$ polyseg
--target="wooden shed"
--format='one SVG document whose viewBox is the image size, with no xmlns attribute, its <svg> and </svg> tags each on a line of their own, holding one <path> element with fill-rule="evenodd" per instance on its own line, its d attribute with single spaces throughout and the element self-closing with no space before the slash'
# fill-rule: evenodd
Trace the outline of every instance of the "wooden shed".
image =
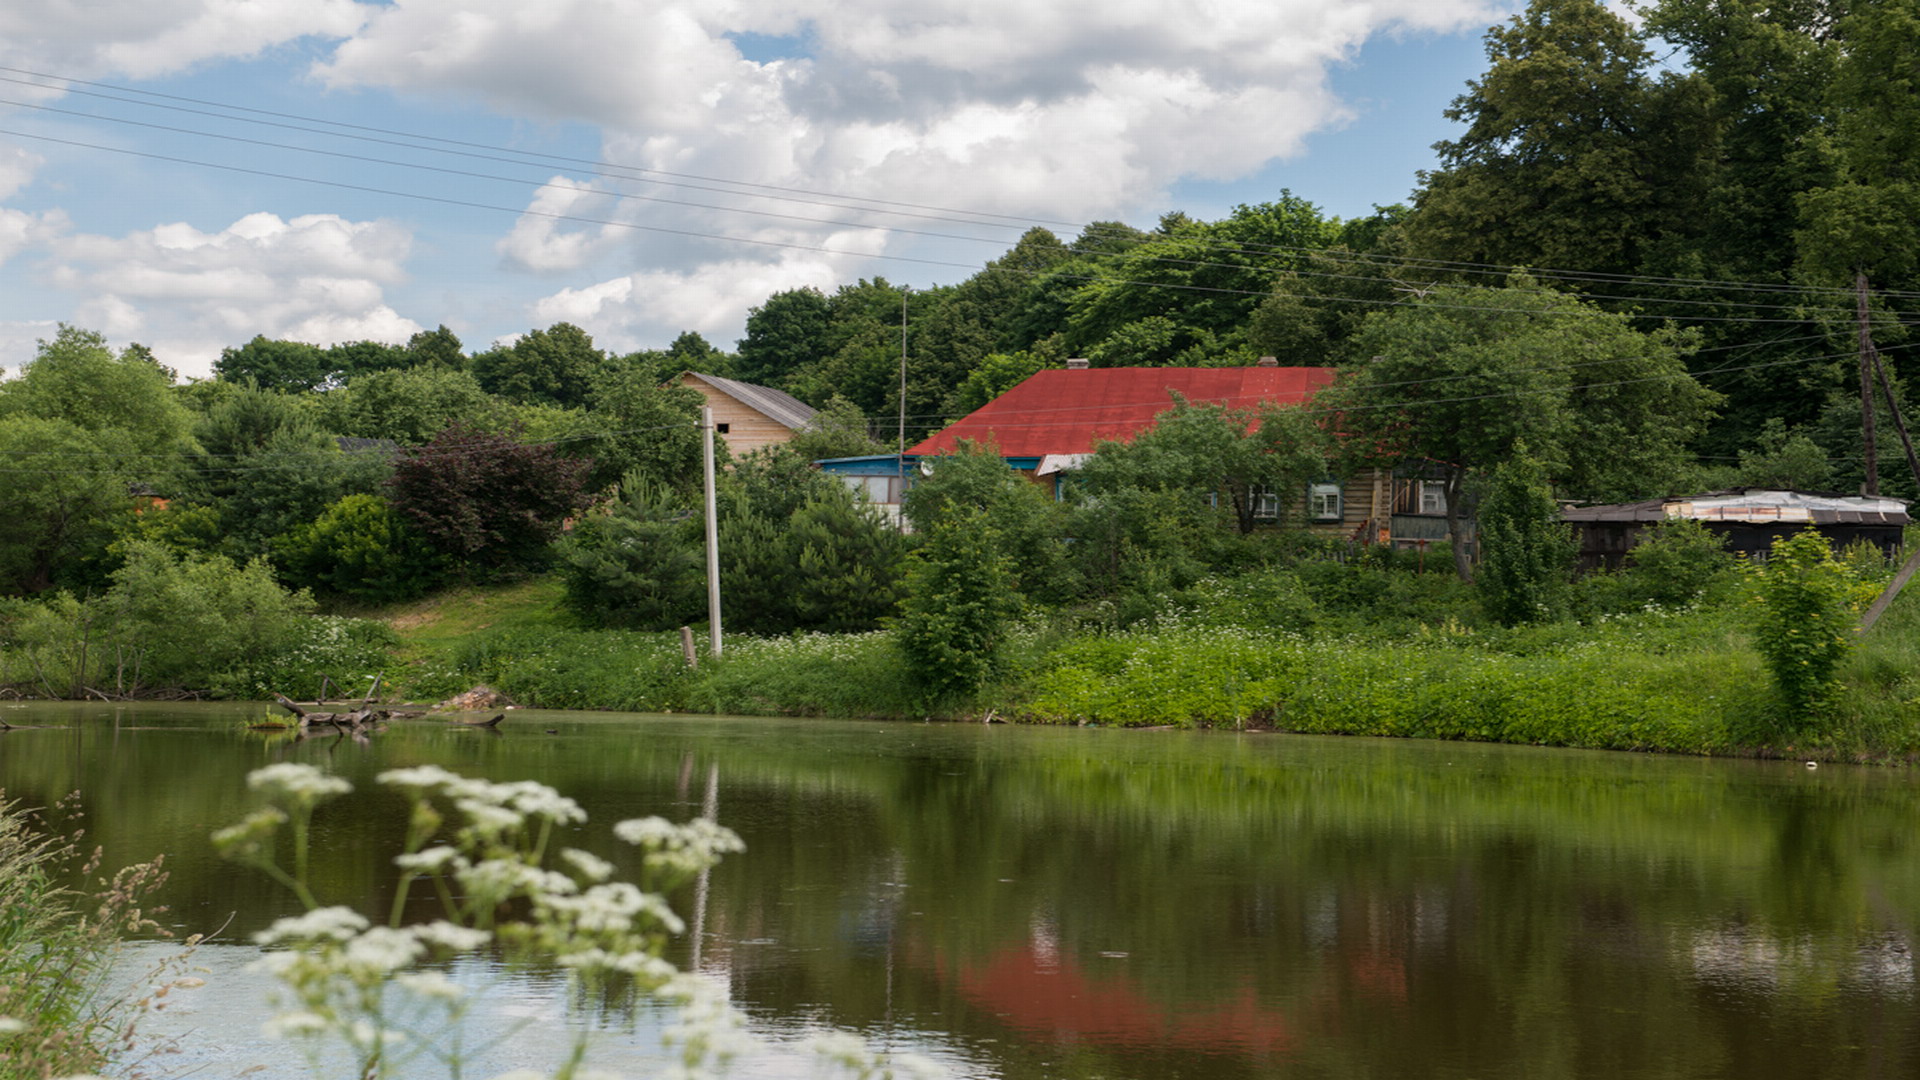
<svg viewBox="0 0 1920 1080">
<path fill-rule="evenodd" d="M 1738 488 L 1698 495 L 1566 509 L 1562 516 L 1578 533 L 1581 569 L 1616 568 L 1648 528 L 1668 519 L 1695 519 L 1722 536 L 1728 550 L 1737 554 L 1765 557 L 1775 538 L 1811 528 L 1826 536 L 1836 549 L 1861 541 L 1874 544 L 1891 558 L 1901 549 L 1903 530 L 1910 520 L 1905 501 L 1892 498 L 1752 488 Z"/>
</svg>

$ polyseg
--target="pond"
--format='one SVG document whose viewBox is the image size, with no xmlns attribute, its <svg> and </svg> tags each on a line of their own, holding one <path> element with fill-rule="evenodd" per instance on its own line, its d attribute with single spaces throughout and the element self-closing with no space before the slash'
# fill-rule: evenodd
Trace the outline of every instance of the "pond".
<svg viewBox="0 0 1920 1080">
<path fill-rule="evenodd" d="M 190 1033 L 179 1061 L 208 1075 L 302 1075 L 256 1032 L 266 1012 L 246 936 L 294 908 L 277 886 L 214 858 L 205 837 L 252 807 L 244 774 L 276 760 L 318 763 L 354 781 L 356 794 L 323 808 L 315 824 L 322 898 L 384 912 L 393 882 L 380 857 L 401 842 L 401 801 L 372 782 L 382 769 L 428 763 L 495 780 L 536 779 L 578 799 L 591 818 L 569 842 L 614 857 L 613 822 L 650 813 L 683 820 L 710 811 L 748 846 L 675 902 L 693 927 L 674 960 L 714 976 L 776 1046 L 830 1026 L 935 1057 L 959 1077 L 1051 1078 L 1304 1077 L 1867 1077 L 1920 1074 L 1920 994 L 1913 957 L 1920 906 L 1920 783 L 1908 771 L 1448 744 L 1262 735 L 514 711 L 498 735 L 427 720 L 398 722 L 366 743 L 246 731 L 259 706 L 6 705 L 0 719 L 39 726 L 0 735 L 0 788 L 32 804 L 83 791 L 93 837 L 116 865 L 168 855 L 167 922 L 180 934 L 225 929 L 194 961 L 214 972 L 164 1021 Z M 463 970 L 456 978 L 494 978 L 493 1014 L 535 1021 L 488 1065 L 531 1063 L 565 1022 L 552 975 Z M 655 1017 L 611 1040 L 613 1065 L 641 1072 Z M 743 1065 L 745 1076 L 811 1076 L 796 1056 L 776 1054 Z"/>
</svg>

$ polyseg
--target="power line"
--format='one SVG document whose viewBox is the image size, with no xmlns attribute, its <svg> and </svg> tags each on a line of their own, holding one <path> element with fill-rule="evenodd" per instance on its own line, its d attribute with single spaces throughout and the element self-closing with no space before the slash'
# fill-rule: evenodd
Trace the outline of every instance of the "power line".
<svg viewBox="0 0 1920 1080">
<path fill-rule="evenodd" d="M 67 92 L 92 96 L 115 102 L 186 112 L 245 123 L 264 124 L 333 137 L 357 139 L 395 146 L 517 164 L 540 165 L 550 162 L 585 165 L 604 177 L 620 179 L 641 179 L 646 182 L 665 184 L 670 182 L 652 179 L 656 176 L 680 177 L 735 186 L 728 188 L 698 187 L 702 190 L 753 197 L 777 197 L 787 201 L 814 201 L 819 205 L 948 221 L 953 223 L 993 225 L 981 218 L 996 219 L 1009 225 L 1055 224 L 1092 231 L 1094 226 L 965 210 L 833 194 L 641 168 L 585 159 L 489 147 L 483 144 L 310 117 L 146 91 L 83 80 L 69 80 L 57 75 L 1 66 L 0 71 L 11 71 L 44 79 L 56 79 L 81 85 L 102 87 L 164 102 L 186 102 L 229 111 L 215 112 L 68 88 Z M 1850 295 L 1848 290 L 1812 286 L 1690 278 L 1608 274 L 1537 267 L 1527 271 L 1537 278 L 1567 282 L 1586 281 L 1631 285 L 1651 285 L 1669 288 L 1687 288 L 1717 291 L 1758 291 L 1805 297 L 1826 293 Z M 1420 267 L 1447 273 L 1508 275 L 1513 268 L 1500 265 L 1373 254 L 1332 249 L 1237 243 L 1222 243 L 1209 238 L 1199 241 L 1201 251 L 1230 252 L 1237 254 L 1328 254 L 1363 264 L 1389 266 L 1401 269 Z M 390 160 L 181 128 L 175 128 L 122 118 L 15 102 L 23 106 L 107 121 L 307 153 L 512 183 L 531 183 L 540 188 L 559 187 L 551 184 L 436 166 Z M 879 229 L 891 232 L 967 242 L 997 242 L 990 238 L 949 234 L 856 222 L 834 221 L 748 208 L 719 206 L 616 191 L 587 191 L 591 194 L 621 199 L 634 199 L 715 211 L 721 213 L 744 213 L 781 219 L 851 228 Z M 1625 296 L 1602 293 L 1574 293 L 1584 299 L 1676 305 L 1727 307 L 1769 308 L 1775 305 L 1742 303 L 1728 300 L 1684 300 L 1672 297 Z M 1157 256 L 1150 261 L 1201 268 L 1216 267 L 1242 271 L 1257 269 L 1234 264 Z M 1361 275 L 1346 275 L 1293 266 L 1285 271 L 1303 276 L 1368 281 L 1379 280 Z M 1114 282 L 1155 288 L 1183 288 L 1254 295 L 1252 290 L 1210 290 L 1200 287 L 1161 282 Z M 657 231 L 654 227 L 575 216 L 561 216 L 562 220 Z M 335 131 L 231 115 L 237 113 L 298 120 L 305 124 L 318 124 L 340 129 Z M 1125 258 L 1126 252 L 1096 251 L 1069 247 L 1068 252 L 1092 258 Z M 938 217 L 928 214 L 876 209 L 881 206 L 910 208 L 914 211 L 938 212 Z M 1341 297 L 1318 297 L 1329 302 L 1366 302 L 1358 298 Z M 225 166 L 159 156 L 163 159 L 216 168 Z M 972 268 L 972 264 L 941 263 L 930 260 L 906 260 L 932 264 Z M 372 189 L 384 194 L 423 198 L 419 194 Z M 1882 296 L 1920 296 L 1916 294 L 1883 289 Z M 1741 321 L 1732 317 L 1703 317 L 1694 321 Z M 485 154 L 440 147 L 463 147 L 493 151 Z M 412 144 L 389 138 L 378 138 L 364 132 L 415 140 Z M 483 205 L 481 208 L 518 213 L 537 213 Z M 25 85 L 42 87 L 46 85 L 19 79 L 6 79 Z M 1803 318 L 1767 320 L 1777 322 L 1804 322 Z M 756 196 L 755 190 L 779 193 L 773 196 Z M 873 255 L 868 257 L 906 259 L 900 256 Z M 739 242 L 757 242 L 736 237 L 724 237 Z M 440 146 L 420 146 L 418 142 L 436 143 Z M 712 238 L 722 238 L 716 234 L 694 234 Z M 255 170 L 260 175 L 281 175 Z M 807 196 L 790 200 L 789 196 Z M 854 203 L 874 204 L 862 207 Z M 969 217 L 950 216 L 963 213 Z"/>
</svg>

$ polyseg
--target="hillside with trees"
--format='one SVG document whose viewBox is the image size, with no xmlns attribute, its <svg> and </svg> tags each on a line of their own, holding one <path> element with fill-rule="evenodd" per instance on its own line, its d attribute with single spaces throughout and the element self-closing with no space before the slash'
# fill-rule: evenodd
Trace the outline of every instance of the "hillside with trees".
<svg viewBox="0 0 1920 1080">
<path fill-rule="evenodd" d="M 316 632 L 311 612 L 360 613 L 441 590 L 549 578 L 580 633 L 654 634 L 703 619 L 705 568 L 699 553 L 700 395 L 673 382 L 690 369 L 784 390 L 822 413 L 789 447 L 724 460 L 720 521 L 731 629 L 760 635 L 897 633 L 913 703 L 878 710 L 907 714 L 996 686 L 1035 716 L 1067 715 L 1007 652 L 1017 633 L 1122 634 L 1203 618 L 1257 633 L 1363 633 L 1391 641 L 1452 628 L 1600 620 L 1731 592 L 1716 554 L 1677 536 L 1626 573 L 1574 581 L 1540 515 L 1556 501 L 1620 501 L 1742 484 L 1856 490 L 1866 476 L 1859 350 L 1867 336 L 1887 363 L 1887 391 L 1873 400 L 1880 491 L 1915 497 L 1886 399 L 1904 404 L 1920 296 L 1920 1 L 1659 0 L 1634 24 L 1595 0 L 1538 0 L 1486 35 L 1487 69 L 1444 109 L 1459 125 L 1406 203 L 1343 221 L 1289 191 L 1209 221 L 1170 211 L 1150 228 L 1092 221 L 1071 235 L 1036 226 L 965 281 L 912 291 L 883 278 L 775 292 L 754 308 L 731 351 L 688 331 L 662 349 L 613 354 L 564 322 L 477 349 L 443 325 L 403 343 L 320 344 L 255 337 L 224 350 L 211 379 L 182 384 L 141 345 L 115 351 L 93 330 L 64 326 L 0 392 L 0 658 L 0 681 L 39 695 L 180 690 L 251 694 L 322 636 L 344 650 L 304 664 L 379 666 L 389 632 L 349 618 Z M 1245 366 L 1264 356 L 1341 372 L 1311 407 L 1255 414 L 1174 401 L 1151 436 L 1102 447 L 1067 500 L 1051 502 L 988 455 L 961 454 L 910 493 L 906 537 L 809 460 L 890 451 L 902 413 L 912 442 L 1070 356 L 1101 366 Z M 1479 592 L 1462 542 L 1413 558 L 1253 524 L 1252 501 L 1355 468 L 1444 468 L 1453 539 L 1461 507 L 1484 495 L 1498 525 Z M 215 661 L 170 646 L 169 623 L 252 625 L 253 643 Z M 1745 641 L 1724 610 L 1701 639 Z M 1859 559 L 1856 592 L 1884 573 Z M 461 671 L 499 677 L 478 654 Z"/>
</svg>

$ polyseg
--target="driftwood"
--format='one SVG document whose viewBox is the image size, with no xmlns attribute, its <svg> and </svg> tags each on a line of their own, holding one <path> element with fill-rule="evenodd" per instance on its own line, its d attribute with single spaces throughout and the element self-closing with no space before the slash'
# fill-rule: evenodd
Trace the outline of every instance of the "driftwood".
<svg viewBox="0 0 1920 1080">
<path fill-rule="evenodd" d="M 504 718 L 504 713 L 500 713 L 487 720 L 467 720 L 455 719 L 451 721 L 452 725 L 488 729 L 498 729 Z"/>
<path fill-rule="evenodd" d="M 344 731 L 359 731 L 366 727 L 389 720 L 389 712 L 372 708 L 370 702 L 363 702 L 359 708 L 348 712 L 329 712 L 309 711 L 278 692 L 274 696 L 275 702 L 296 717 L 298 726 L 305 728 L 321 724 L 328 724 Z"/>
<path fill-rule="evenodd" d="M 503 694 L 483 684 L 456 695 L 433 706 L 433 711 L 478 711 L 512 707 L 511 701 Z"/>
</svg>

